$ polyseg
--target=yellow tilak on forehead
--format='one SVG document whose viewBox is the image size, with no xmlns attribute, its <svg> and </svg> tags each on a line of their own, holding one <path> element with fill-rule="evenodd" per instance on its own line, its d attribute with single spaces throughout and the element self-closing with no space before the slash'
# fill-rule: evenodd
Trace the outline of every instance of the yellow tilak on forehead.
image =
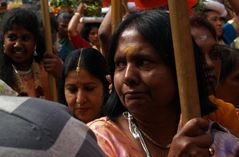
<svg viewBox="0 0 239 157">
<path fill-rule="evenodd" d="M 123 51 L 125 54 L 129 54 L 132 53 L 135 48 L 133 47 L 135 46 L 128 46 L 124 48 Z"/>
</svg>

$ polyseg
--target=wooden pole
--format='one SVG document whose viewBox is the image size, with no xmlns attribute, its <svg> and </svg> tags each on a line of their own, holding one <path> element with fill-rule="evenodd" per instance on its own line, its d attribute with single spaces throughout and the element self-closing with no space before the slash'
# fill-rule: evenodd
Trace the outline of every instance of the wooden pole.
<svg viewBox="0 0 239 157">
<path fill-rule="evenodd" d="M 112 32 L 113 33 L 118 25 L 121 21 L 122 18 L 121 13 L 121 0 L 111 0 L 111 9 L 112 9 L 111 13 L 112 29 L 111 28 Z"/>
<path fill-rule="evenodd" d="M 51 32 L 50 17 L 48 9 L 48 0 L 41 0 L 41 7 L 42 17 L 44 28 L 44 33 L 46 48 L 47 53 L 53 53 L 52 46 L 52 36 Z M 58 100 L 57 95 L 56 85 L 55 78 L 50 74 L 48 74 L 49 86 L 49 99 L 53 101 L 57 101 Z"/>
<path fill-rule="evenodd" d="M 127 0 L 111 0 L 111 27 L 112 33 L 113 33 L 121 21 L 123 17 L 124 13 L 125 14 L 127 10 L 126 6 L 127 8 Z"/>
<path fill-rule="evenodd" d="M 193 51 L 191 35 L 190 31 L 189 20 L 188 9 L 186 0 L 168 0 L 170 14 L 170 18 L 174 48 L 176 66 L 178 82 L 180 100 L 182 115 L 182 120 L 183 124 L 192 118 L 200 116 L 200 108 L 198 92 L 196 76 L 194 55 Z"/>
</svg>

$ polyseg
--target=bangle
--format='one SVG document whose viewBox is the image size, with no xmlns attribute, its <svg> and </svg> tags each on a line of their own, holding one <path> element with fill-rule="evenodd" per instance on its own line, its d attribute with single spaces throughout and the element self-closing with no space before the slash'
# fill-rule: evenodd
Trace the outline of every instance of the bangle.
<svg viewBox="0 0 239 157">
<path fill-rule="evenodd" d="M 76 12 L 73 14 L 80 17 L 80 13 L 78 12 Z"/>
</svg>

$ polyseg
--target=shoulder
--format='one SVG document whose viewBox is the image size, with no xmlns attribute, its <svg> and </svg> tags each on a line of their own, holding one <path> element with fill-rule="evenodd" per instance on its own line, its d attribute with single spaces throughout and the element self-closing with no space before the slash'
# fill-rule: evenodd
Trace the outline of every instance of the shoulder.
<svg viewBox="0 0 239 157">
<path fill-rule="evenodd" d="M 226 102 L 223 100 L 218 98 L 213 95 L 210 95 L 209 98 L 218 108 L 218 109 L 224 111 L 222 110 L 226 111 L 231 110 L 235 111 L 235 108 L 233 104 Z"/>
<path fill-rule="evenodd" d="M 214 141 L 212 146 L 215 150 L 215 156 L 238 156 L 239 150 L 239 139 L 233 135 L 226 129 L 220 125 L 214 122 L 211 122 L 210 125 L 210 132 L 213 137 Z"/>
<path fill-rule="evenodd" d="M 238 137 L 239 137 L 239 117 L 235 107 L 230 103 L 228 103 L 224 101 L 221 99 L 214 97 L 216 96 L 211 95 L 210 97 L 209 95 L 210 100 L 216 105 L 217 105 L 217 109 L 216 111 L 212 113 L 207 116 L 205 116 L 209 119 L 219 123 L 230 130 L 232 133 Z"/>
<path fill-rule="evenodd" d="M 88 123 L 87 126 L 89 126 L 92 130 L 98 132 L 96 131 L 101 131 L 112 130 L 113 128 L 117 128 L 116 124 L 111 120 L 107 117 L 103 117 L 101 118 L 100 118 Z"/>
</svg>

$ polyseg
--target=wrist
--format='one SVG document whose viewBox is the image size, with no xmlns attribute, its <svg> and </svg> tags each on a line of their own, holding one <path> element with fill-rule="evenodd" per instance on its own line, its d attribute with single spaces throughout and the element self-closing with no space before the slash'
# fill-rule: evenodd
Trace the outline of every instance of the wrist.
<svg viewBox="0 0 239 157">
<path fill-rule="evenodd" d="M 79 12 L 75 12 L 74 15 L 80 17 L 81 17 L 80 13 Z"/>
</svg>

